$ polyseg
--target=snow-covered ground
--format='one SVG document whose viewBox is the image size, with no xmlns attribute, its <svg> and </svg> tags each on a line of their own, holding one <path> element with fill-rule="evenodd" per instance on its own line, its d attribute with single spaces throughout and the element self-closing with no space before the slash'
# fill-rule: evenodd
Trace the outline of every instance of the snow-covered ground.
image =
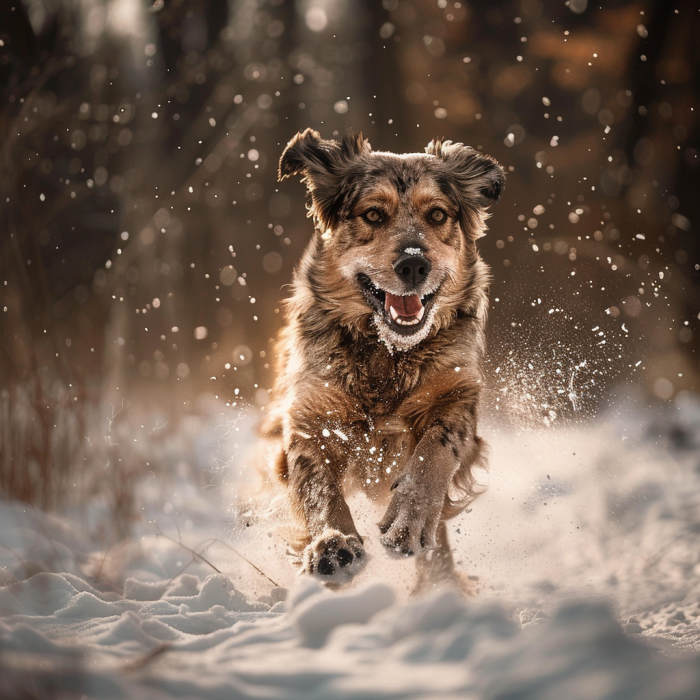
<svg viewBox="0 0 700 700">
<path fill-rule="evenodd" d="M 353 586 L 332 593 L 312 579 L 298 580 L 272 521 L 261 506 L 241 503 L 242 486 L 250 474 L 243 466 L 251 422 L 242 420 L 228 442 L 219 444 L 222 475 L 216 489 L 203 491 L 183 477 L 170 481 L 146 480 L 139 492 L 144 515 L 133 539 L 110 546 L 94 541 L 88 520 L 52 517 L 16 503 L 0 503 L 0 698 L 485 698 L 698 700 L 700 688 L 700 399 L 683 393 L 672 402 L 647 410 L 617 409 L 594 421 L 557 427 L 523 428 L 506 422 L 486 424 L 482 430 L 491 446 L 489 489 L 450 526 L 459 567 L 474 580 L 479 594 L 466 602 L 450 591 L 437 591 L 421 599 L 408 599 L 414 565 L 387 558 L 378 544 L 375 510 L 359 497 L 352 502 L 368 542 L 370 561 Z"/>
</svg>

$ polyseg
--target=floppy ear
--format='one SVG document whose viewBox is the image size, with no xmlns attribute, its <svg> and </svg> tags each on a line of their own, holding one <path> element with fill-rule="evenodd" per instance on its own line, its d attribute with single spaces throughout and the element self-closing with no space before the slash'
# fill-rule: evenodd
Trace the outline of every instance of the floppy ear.
<svg viewBox="0 0 700 700">
<path fill-rule="evenodd" d="M 302 175 L 306 176 L 311 172 L 317 171 L 321 172 L 328 171 L 331 167 L 332 160 L 336 158 L 339 144 L 336 140 L 324 140 L 317 131 L 307 127 L 305 131 L 297 133 L 288 143 L 280 159 L 278 174 L 278 180 L 281 181 L 288 177 L 295 175 Z"/>
<path fill-rule="evenodd" d="M 350 133 L 340 141 L 322 139 L 317 131 L 310 128 L 294 136 L 287 145 L 280 159 L 278 177 L 280 181 L 295 175 L 302 175 L 302 181 L 306 183 L 312 202 L 309 213 L 325 229 L 333 226 L 337 221 L 337 216 L 343 200 L 343 180 L 348 174 L 352 163 L 361 156 L 370 154 L 372 150 L 368 140 L 363 138 L 361 134 L 356 137 Z"/>
<path fill-rule="evenodd" d="M 460 143 L 448 141 L 434 140 L 426 147 L 426 153 L 434 156 L 442 161 L 443 167 L 440 180 L 443 189 L 459 203 L 464 226 L 476 237 L 483 235 L 484 220 L 486 216 L 484 209 L 498 200 L 505 183 L 505 171 L 495 159 Z"/>
</svg>

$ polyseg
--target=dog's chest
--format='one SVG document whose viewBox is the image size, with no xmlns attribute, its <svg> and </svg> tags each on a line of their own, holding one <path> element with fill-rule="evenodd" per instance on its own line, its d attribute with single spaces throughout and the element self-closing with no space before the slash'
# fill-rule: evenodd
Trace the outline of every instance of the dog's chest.
<svg viewBox="0 0 700 700">
<path fill-rule="evenodd" d="M 347 473 L 354 488 L 359 488 L 369 495 L 387 491 L 390 484 L 394 481 L 415 448 L 415 438 L 408 423 L 396 414 L 374 419 L 370 418 L 360 426 L 356 425 L 349 442 L 346 446 L 346 461 Z"/>
<path fill-rule="evenodd" d="M 382 417 L 393 413 L 406 397 L 418 384 L 420 377 L 420 363 L 411 357 L 397 353 L 393 355 L 380 343 L 357 348 L 347 363 L 348 370 L 346 381 L 346 390 L 359 401 L 365 413 L 370 416 Z"/>
</svg>

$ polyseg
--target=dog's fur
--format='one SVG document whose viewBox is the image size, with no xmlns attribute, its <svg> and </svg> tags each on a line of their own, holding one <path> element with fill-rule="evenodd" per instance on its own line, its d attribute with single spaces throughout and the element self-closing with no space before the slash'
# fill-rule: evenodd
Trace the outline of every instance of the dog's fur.
<svg viewBox="0 0 700 700">
<path fill-rule="evenodd" d="M 419 555 L 419 587 L 435 577 L 456 578 L 444 521 L 464 510 L 474 495 L 473 466 L 483 459 L 484 444 L 477 434 L 477 411 L 482 383 L 481 368 L 488 300 L 489 271 L 476 250 L 476 240 L 485 232 L 486 207 L 498 199 L 506 176 L 496 160 L 460 143 L 432 141 L 423 154 L 376 153 L 362 136 L 328 141 L 309 128 L 291 139 L 280 159 L 279 179 L 301 174 L 310 194 L 309 215 L 314 218 L 315 232 L 296 271 L 278 346 L 278 377 L 263 435 L 272 441 L 272 470 L 286 486 L 291 508 L 303 533 L 300 546 L 303 571 L 333 580 L 352 575 L 364 562 L 363 540 L 355 526 L 344 495 L 359 488 L 372 499 L 389 503 L 379 527 L 382 544 L 394 552 Z M 405 306 L 401 322 L 392 320 L 388 303 L 399 298 L 398 307 L 410 302 L 423 308 L 421 318 Z M 400 261 L 414 259 L 428 263 L 414 273 Z"/>
</svg>

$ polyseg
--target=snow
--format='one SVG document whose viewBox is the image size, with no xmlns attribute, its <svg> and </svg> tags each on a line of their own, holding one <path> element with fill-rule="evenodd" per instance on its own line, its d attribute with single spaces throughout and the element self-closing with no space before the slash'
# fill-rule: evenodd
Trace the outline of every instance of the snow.
<svg viewBox="0 0 700 700">
<path fill-rule="evenodd" d="M 378 513 L 359 497 L 352 504 L 368 546 L 370 560 L 353 585 L 331 592 L 313 578 L 298 578 L 269 519 L 250 502 L 244 524 L 230 521 L 226 504 L 243 486 L 238 478 L 206 494 L 180 482 L 169 510 L 194 525 L 180 533 L 163 516 L 164 489 L 143 489 L 146 507 L 159 503 L 161 515 L 127 541 L 107 548 L 91 540 L 81 522 L 49 515 L 16 503 L 0 502 L 0 698 L 349 698 L 484 698 L 696 700 L 700 695 L 700 459 L 700 399 L 682 393 L 671 402 L 643 411 L 636 400 L 596 421 L 536 428 L 505 422 L 488 424 L 483 431 L 491 446 L 489 489 L 451 527 L 456 559 L 480 590 L 469 601 L 446 589 L 409 599 L 414 564 L 387 558 L 372 527 Z M 250 424 L 242 421 L 236 439 L 242 442 Z"/>
</svg>

